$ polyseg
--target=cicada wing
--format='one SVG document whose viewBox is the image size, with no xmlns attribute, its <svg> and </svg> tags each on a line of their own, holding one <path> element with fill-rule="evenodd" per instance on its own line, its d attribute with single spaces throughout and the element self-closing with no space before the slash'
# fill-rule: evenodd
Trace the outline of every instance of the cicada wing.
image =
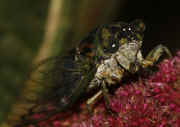
<svg viewBox="0 0 180 127">
<path fill-rule="evenodd" d="M 74 103 L 85 90 L 93 76 L 95 72 L 95 69 L 88 72 L 85 72 L 82 68 L 82 63 L 75 61 L 74 57 L 72 56 L 67 56 L 63 57 L 57 57 L 51 58 L 42 62 L 32 71 L 32 75 L 35 74 L 35 76 L 31 78 L 32 83 L 34 88 L 30 87 L 31 89 L 28 91 L 27 89 L 27 95 L 30 94 L 30 95 L 35 94 L 33 95 L 38 97 L 31 98 L 31 97 L 26 100 L 29 103 L 33 103 L 33 105 L 27 114 L 24 115 L 21 124 L 33 124 L 46 119 L 52 115 L 57 113 L 63 111 Z M 35 114 L 42 114 L 41 118 L 37 119 L 31 118 Z"/>
<path fill-rule="evenodd" d="M 82 70 L 80 68 L 79 63 L 75 62 L 73 57 L 67 56 L 65 57 L 56 57 L 50 58 L 41 62 L 37 66 L 33 68 L 31 73 L 30 82 L 31 80 L 33 85 L 34 83 L 36 88 L 37 86 L 37 89 L 33 89 L 35 90 L 30 92 L 37 92 L 38 99 L 36 99 L 36 101 L 41 102 L 49 101 L 53 97 L 62 95 L 66 94 L 67 90 L 63 91 L 67 87 L 72 87 L 73 85 L 73 80 L 80 79 L 82 74 Z M 61 89 L 61 93 L 57 92 Z"/>
</svg>

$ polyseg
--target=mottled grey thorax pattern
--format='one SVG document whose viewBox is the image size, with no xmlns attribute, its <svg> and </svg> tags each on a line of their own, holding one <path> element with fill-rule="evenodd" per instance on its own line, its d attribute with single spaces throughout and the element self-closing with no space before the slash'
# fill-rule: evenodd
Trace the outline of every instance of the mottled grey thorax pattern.
<svg viewBox="0 0 180 127">
<path fill-rule="evenodd" d="M 125 44 L 119 47 L 118 51 L 110 56 L 110 57 L 106 59 L 101 61 L 98 67 L 94 78 L 91 82 L 88 88 L 89 89 L 95 88 L 98 84 L 100 86 L 103 80 L 109 85 L 111 85 L 119 83 L 124 75 L 125 71 L 129 71 L 130 73 L 134 73 L 139 70 L 139 66 L 143 59 L 142 56 L 140 49 L 141 47 L 141 43 L 135 41 L 135 40 L 133 41 Z"/>
</svg>

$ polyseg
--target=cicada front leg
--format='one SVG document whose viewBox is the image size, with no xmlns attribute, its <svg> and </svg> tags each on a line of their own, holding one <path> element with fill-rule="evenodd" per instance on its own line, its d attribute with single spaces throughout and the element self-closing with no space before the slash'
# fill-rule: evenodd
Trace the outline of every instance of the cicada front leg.
<svg viewBox="0 0 180 127">
<path fill-rule="evenodd" d="M 91 113 L 93 112 L 93 107 L 94 105 L 97 101 L 103 94 L 102 95 L 102 90 L 100 90 L 90 98 L 88 99 L 86 103 L 86 107 L 88 112 Z"/>
<path fill-rule="evenodd" d="M 104 80 L 103 79 L 102 86 L 102 92 L 104 99 L 106 108 L 109 110 L 111 109 L 110 106 L 110 98 L 108 89 Z"/>
<path fill-rule="evenodd" d="M 142 65 L 143 68 L 148 68 L 146 67 L 152 66 L 156 63 L 163 54 L 166 53 L 168 57 L 172 57 L 172 55 L 168 48 L 165 46 L 161 44 L 157 46 L 149 52 L 145 59 L 143 60 Z"/>
<path fill-rule="evenodd" d="M 87 103 L 86 101 L 88 112 L 92 112 L 93 110 L 93 105 L 97 102 L 99 98 L 103 96 L 104 97 L 105 105 L 106 108 L 108 112 L 111 112 L 109 113 L 113 114 L 110 107 L 110 98 L 108 89 L 104 80 L 103 79 L 101 86 L 101 88 L 95 95 L 88 99 Z"/>
</svg>

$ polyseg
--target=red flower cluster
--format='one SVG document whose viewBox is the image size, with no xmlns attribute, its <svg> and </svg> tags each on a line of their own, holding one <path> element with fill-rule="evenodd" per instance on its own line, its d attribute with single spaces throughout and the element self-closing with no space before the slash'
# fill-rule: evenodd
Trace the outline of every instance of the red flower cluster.
<svg viewBox="0 0 180 127">
<path fill-rule="evenodd" d="M 82 111 L 77 113 L 72 113 L 67 119 L 63 120 L 59 120 L 60 116 L 62 117 L 61 113 L 54 117 L 54 119 L 50 119 L 46 121 L 44 121 L 38 124 L 44 124 L 40 126 L 47 127 L 90 127 L 180 127 L 180 51 L 174 58 L 167 60 L 167 59 L 162 62 L 158 65 L 159 71 L 155 73 L 151 76 L 146 79 L 140 79 L 139 81 L 123 85 L 115 91 L 115 94 L 111 98 L 110 106 L 113 113 L 114 114 L 110 114 L 106 109 L 104 105 L 103 101 L 99 102 L 95 108 L 93 113 L 90 116 L 85 110 L 83 103 L 81 107 Z"/>
</svg>

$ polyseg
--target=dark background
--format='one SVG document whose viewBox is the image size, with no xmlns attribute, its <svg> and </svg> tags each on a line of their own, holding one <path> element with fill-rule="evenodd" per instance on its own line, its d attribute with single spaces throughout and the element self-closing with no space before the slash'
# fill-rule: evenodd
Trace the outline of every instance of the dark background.
<svg viewBox="0 0 180 127">
<path fill-rule="evenodd" d="M 0 118 L 4 118 L 5 114 L 4 112 L 9 111 L 10 107 L 9 105 L 13 104 L 16 97 L 21 94 L 21 90 L 23 86 L 26 77 L 25 75 L 30 67 L 34 57 L 35 57 L 43 40 L 44 36 L 48 12 L 48 8 L 51 1 L 49 0 L 32 0 L 28 1 L 20 0 L 16 1 L 8 0 L 1 0 L 0 3 L 0 109 L 3 111 L 0 111 Z M 96 22 L 86 31 L 88 31 L 98 24 L 101 24 L 114 21 L 124 21 L 129 22 L 133 20 L 138 18 L 143 19 L 146 25 L 145 37 L 143 44 L 143 49 L 144 55 L 157 44 L 163 44 L 170 48 L 170 49 L 174 54 L 180 47 L 180 16 L 172 16 L 175 15 L 179 15 L 180 11 L 177 1 L 153 0 L 122 0 L 123 4 L 114 0 L 111 0 L 116 4 L 111 6 L 111 3 L 107 3 L 106 9 L 100 13 L 107 16 L 104 19 L 95 21 L 97 17 L 95 16 L 88 19 L 80 20 L 79 21 L 80 24 L 89 24 L 86 22 Z M 110 11 L 108 15 L 103 14 L 108 7 L 111 7 L 113 11 Z M 70 7 L 74 8 L 78 5 L 78 3 L 67 7 Z M 101 8 L 101 3 L 98 4 L 96 9 Z M 78 31 L 78 28 L 82 29 L 84 28 L 76 27 L 74 31 Z M 84 35 L 83 35 L 78 38 L 82 39 Z M 72 37 L 69 34 L 68 37 Z M 96 10 L 95 11 L 92 13 L 96 13 Z M 81 0 L 77 2 L 82 2 Z M 76 12 L 77 14 L 81 12 Z M 70 4 L 71 0 L 69 0 Z M 69 43 L 73 45 L 73 43 Z"/>
<path fill-rule="evenodd" d="M 153 0 L 147 1 L 141 0 L 129 1 L 124 8 L 123 12 L 123 16 L 119 16 L 117 17 L 121 19 L 121 17 L 125 18 L 129 20 L 136 18 L 143 18 L 146 25 L 146 28 L 144 42 L 145 51 L 147 51 L 154 46 L 160 43 L 164 44 L 165 45 L 170 48 L 172 52 L 174 52 L 178 50 L 180 46 L 179 38 L 180 32 L 180 16 L 174 16 L 180 14 L 180 9 L 178 6 L 178 2 L 176 1 L 157 0 Z"/>
</svg>

